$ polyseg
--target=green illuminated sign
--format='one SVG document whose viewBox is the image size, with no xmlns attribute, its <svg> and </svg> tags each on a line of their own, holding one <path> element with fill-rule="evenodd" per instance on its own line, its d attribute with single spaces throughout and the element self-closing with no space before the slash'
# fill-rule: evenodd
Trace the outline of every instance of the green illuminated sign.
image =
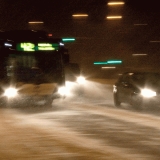
<svg viewBox="0 0 160 160">
<path fill-rule="evenodd" d="M 25 43 L 19 43 L 17 46 L 17 50 L 20 51 L 41 51 L 48 50 L 49 51 L 54 50 L 58 50 L 59 48 L 59 44 L 53 43 L 40 43 L 36 44 L 28 42 L 23 42 Z"/>
<path fill-rule="evenodd" d="M 38 43 L 38 50 L 56 50 L 55 45 L 53 48 L 53 44 L 45 43 Z"/>
<path fill-rule="evenodd" d="M 108 61 L 94 62 L 94 65 L 102 65 L 115 64 L 122 64 L 122 60 L 108 60 Z"/>
<path fill-rule="evenodd" d="M 75 41 L 75 38 L 62 38 L 62 41 L 65 42 L 71 42 Z"/>
<path fill-rule="evenodd" d="M 20 47 L 19 45 L 20 49 L 21 49 L 25 51 L 35 51 L 35 44 L 31 43 L 20 43 Z"/>
</svg>

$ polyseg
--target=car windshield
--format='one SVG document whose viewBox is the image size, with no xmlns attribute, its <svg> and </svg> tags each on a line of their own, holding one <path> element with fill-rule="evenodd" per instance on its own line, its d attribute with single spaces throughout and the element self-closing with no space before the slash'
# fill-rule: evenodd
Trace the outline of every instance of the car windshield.
<svg viewBox="0 0 160 160">
<path fill-rule="evenodd" d="M 149 83 L 156 84 L 160 84 L 160 73 L 140 73 L 136 74 L 137 73 L 133 74 L 131 79 L 133 79 L 131 80 L 137 83 Z"/>
</svg>

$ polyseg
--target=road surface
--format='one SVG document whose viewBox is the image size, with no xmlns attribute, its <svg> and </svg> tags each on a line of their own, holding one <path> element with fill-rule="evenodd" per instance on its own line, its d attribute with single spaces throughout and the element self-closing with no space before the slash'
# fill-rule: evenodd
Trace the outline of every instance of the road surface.
<svg viewBox="0 0 160 160">
<path fill-rule="evenodd" d="M 0 119 L 0 160 L 61 160 L 65 159 L 70 160 L 147 160 L 160 160 L 160 108 L 147 108 L 142 111 L 136 111 L 130 106 L 126 105 L 122 105 L 122 108 L 115 108 L 113 104 L 112 89 L 112 84 L 106 80 L 100 82 L 92 81 L 87 81 L 87 84 L 78 90 L 73 91 L 75 94 L 62 100 L 55 100 L 53 103 L 51 108 L 40 106 L 30 106 L 26 107 L 20 106 L 16 108 L 5 108 L 1 105 L 0 112 L 1 121 Z"/>
</svg>

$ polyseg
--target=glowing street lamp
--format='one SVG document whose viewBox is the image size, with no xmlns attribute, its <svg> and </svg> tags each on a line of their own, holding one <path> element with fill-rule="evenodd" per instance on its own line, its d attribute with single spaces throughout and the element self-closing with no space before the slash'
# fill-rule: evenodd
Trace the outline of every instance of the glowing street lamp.
<svg viewBox="0 0 160 160">
<path fill-rule="evenodd" d="M 119 1 L 115 2 L 117 1 L 113 2 L 108 2 L 107 5 L 113 6 L 117 5 L 115 6 L 120 5 L 124 5 L 126 3 L 122 2 L 117 2 Z"/>
<path fill-rule="evenodd" d="M 77 18 L 83 18 L 88 17 L 88 14 L 73 14 L 72 17 Z"/>
<path fill-rule="evenodd" d="M 121 19 L 122 19 L 122 16 L 107 16 L 106 18 L 110 20 Z"/>
<path fill-rule="evenodd" d="M 41 21 L 31 21 L 27 23 L 31 24 L 43 24 L 45 22 Z"/>
</svg>

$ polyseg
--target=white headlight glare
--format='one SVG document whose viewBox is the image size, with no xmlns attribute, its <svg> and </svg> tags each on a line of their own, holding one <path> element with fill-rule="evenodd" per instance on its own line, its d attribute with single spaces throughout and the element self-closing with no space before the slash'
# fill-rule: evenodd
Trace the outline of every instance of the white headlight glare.
<svg viewBox="0 0 160 160">
<path fill-rule="evenodd" d="M 80 84 L 84 84 L 85 82 L 85 78 L 82 76 L 78 77 L 77 78 L 77 82 Z"/>
<path fill-rule="evenodd" d="M 63 96 L 68 95 L 69 94 L 69 90 L 65 87 L 61 87 L 58 89 L 58 93 Z"/>
<path fill-rule="evenodd" d="M 18 90 L 14 88 L 9 88 L 5 90 L 4 95 L 5 96 L 7 96 L 9 98 L 17 96 L 18 92 L 17 94 Z"/>
<path fill-rule="evenodd" d="M 143 89 L 141 90 L 141 94 L 143 97 L 147 97 L 148 98 L 156 96 L 156 92 L 149 89 Z"/>
</svg>

